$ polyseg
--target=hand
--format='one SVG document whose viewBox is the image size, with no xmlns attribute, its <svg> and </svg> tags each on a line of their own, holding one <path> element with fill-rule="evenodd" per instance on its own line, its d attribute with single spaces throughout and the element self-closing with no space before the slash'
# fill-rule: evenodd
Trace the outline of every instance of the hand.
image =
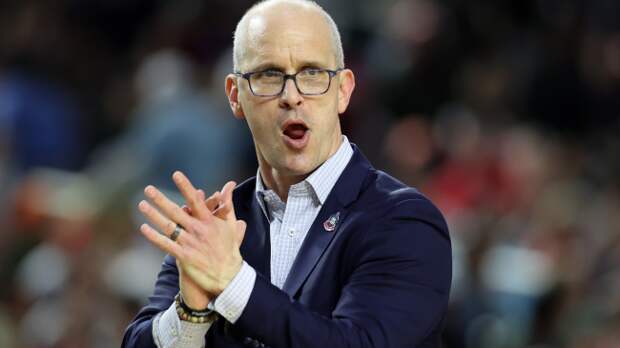
<svg viewBox="0 0 620 348">
<path fill-rule="evenodd" d="M 215 298 L 194 282 L 192 278 L 186 275 L 181 264 L 177 258 L 177 267 L 179 271 L 179 288 L 184 301 L 189 307 L 198 310 L 203 310 L 207 308 L 209 303 Z M 221 191 L 217 191 L 204 201 L 208 210 L 214 215 L 223 219 L 225 218 L 225 209 L 218 209 L 226 204 L 222 200 Z M 185 205 L 181 208 L 188 214 L 193 216 L 193 211 L 190 206 Z M 200 199 L 202 202 L 205 196 L 204 191 L 199 189 Z"/>
<path fill-rule="evenodd" d="M 153 186 L 149 186 L 144 190 L 148 198 L 153 201 L 155 207 L 145 201 L 140 202 L 139 207 L 141 212 L 155 225 L 165 233 L 161 234 L 148 224 L 141 225 L 141 232 L 155 245 L 176 257 L 184 276 L 189 276 L 193 282 L 211 296 L 218 296 L 238 272 L 243 262 L 239 250 L 245 231 L 246 223 L 236 219 L 232 202 L 232 191 L 235 186 L 235 182 L 228 182 L 224 187 L 221 194 L 221 204 L 213 214 L 204 202 L 204 195 L 197 191 L 182 173 L 176 172 L 172 177 L 190 206 L 193 217 L 170 200 L 162 193 Z M 174 231 L 178 222 L 185 229 L 174 242 L 167 237 Z"/>
<path fill-rule="evenodd" d="M 198 310 L 205 310 L 210 302 L 215 298 L 209 294 L 191 279 L 192 278 L 185 274 L 183 267 L 177 258 L 176 262 L 179 273 L 179 289 L 184 301 L 190 308 Z M 190 215 L 192 215 L 192 211 L 190 207 L 185 205 L 181 208 Z M 201 196 L 201 200 L 204 199 L 204 191 L 198 189 L 198 191 Z M 215 194 L 210 198 L 212 203 L 215 195 Z M 209 208 L 209 204 L 207 208 L 211 211 L 215 210 Z"/>
<path fill-rule="evenodd" d="M 179 272 L 179 289 L 184 302 L 191 308 L 197 310 L 203 310 L 207 309 L 210 302 L 214 300 L 215 296 L 209 294 L 197 284 L 186 274 L 179 260 L 176 261 Z"/>
</svg>

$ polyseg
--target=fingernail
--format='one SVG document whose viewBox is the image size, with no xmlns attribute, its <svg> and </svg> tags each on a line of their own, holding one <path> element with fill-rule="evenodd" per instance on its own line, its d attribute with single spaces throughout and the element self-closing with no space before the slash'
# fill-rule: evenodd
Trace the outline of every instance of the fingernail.
<svg viewBox="0 0 620 348">
<path fill-rule="evenodd" d="M 145 189 L 144 191 L 146 195 L 150 197 L 154 196 L 155 192 L 155 188 L 151 185 L 148 185 Z"/>
<path fill-rule="evenodd" d="M 143 200 L 139 202 L 138 206 L 141 211 L 145 211 L 148 207 L 148 205 L 146 201 Z"/>
</svg>

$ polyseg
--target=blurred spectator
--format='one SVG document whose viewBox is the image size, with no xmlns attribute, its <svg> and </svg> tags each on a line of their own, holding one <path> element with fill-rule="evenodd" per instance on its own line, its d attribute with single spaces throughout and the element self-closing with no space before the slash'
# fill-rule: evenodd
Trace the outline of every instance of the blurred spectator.
<svg viewBox="0 0 620 348">
<path fill-rule="evenodd" d="M 84 163 L 86 156 L 86 143 L 87 135 L 83 131 L 85 118 L 79 113 L 75 100 L 66 93 L 61 87 L 32 76 L 27 73 L 16 70 L 8 70 L 0 73 L 0 117 L 5 136 L 5 145 L 10 149 L 9 156 L 17 171 L 26 172 L 33 168 L 41 166 L 72 170 L 79 169 Z"/>
</svg>

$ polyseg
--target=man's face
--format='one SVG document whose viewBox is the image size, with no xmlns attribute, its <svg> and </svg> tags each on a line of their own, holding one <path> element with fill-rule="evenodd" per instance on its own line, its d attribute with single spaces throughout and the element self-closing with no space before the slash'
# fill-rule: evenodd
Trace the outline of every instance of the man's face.
<svg viewBox="0 0 620 348">
<path fill-rule="evenodd" d="M 260 165 L 286 176 L 303 176 L 312 172 L 336 151 L 341 141 L 341 131 L 338 115 L 346 109 L 354 84 L 353 76 L 351 70 L 344 70 L 333 78 L 329 89 L 325 94 L 316 96 L 306 96 L 299 93 L 292 79 L 287 80 L 282 94 L 272 97 L 262 97 L 253 95 L 246 79 L 228 76 L 227 91 L 235 115 L 246 119 L 253 136 Z M 309 68 L 321 68 L 335 70 L 337 65 L 331 39 L 329 27 L 321 15 L 317 12 L 296 8 L 290 11 L 283 11 L 272 9 L 262 14 L 253 16 L 248 23 L 245 52 L 239 66 L 242 73 L 271 69 L 290 74 Z"/>
</svg>

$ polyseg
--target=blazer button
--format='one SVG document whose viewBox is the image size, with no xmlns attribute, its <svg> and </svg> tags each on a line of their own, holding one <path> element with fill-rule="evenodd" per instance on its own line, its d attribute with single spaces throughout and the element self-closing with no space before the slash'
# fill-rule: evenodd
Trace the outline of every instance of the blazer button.
<svg viewBox="0 0 620 348">
<path fill-rule="evenodd" d="M 253 339 L 249 337 L 245 337 L 243 343 L 248 346 L 255 348 L 259 348 L 261 345 L 261 343 L 257 340 Z"/>
</svg>

